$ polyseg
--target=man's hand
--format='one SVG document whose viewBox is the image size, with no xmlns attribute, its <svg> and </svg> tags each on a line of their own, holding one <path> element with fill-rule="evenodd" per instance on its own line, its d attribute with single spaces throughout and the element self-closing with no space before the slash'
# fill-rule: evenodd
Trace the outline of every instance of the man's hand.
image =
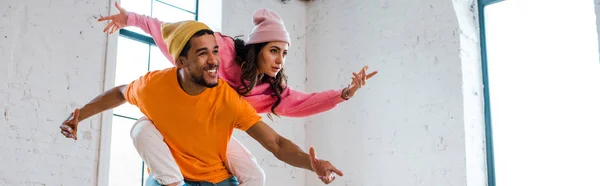
<svg viewBox="0 0 600 186">
<path fill-rule="evenodd" d="M 75 110 L 60 126 L 61 130 L 61 132 L 64 136 L 68 138 L 72 138 L 75 140 L 77 140 L 77 128 L 79 121 L 79 113 L 80 113 L 79 109 L 75 109 Z"/>
<path fill-rule="evenodd" d="M 105 32 L 109 31 L 109 35 L 120 29 L 126 26 L 127 26 L 128 14 L 126 10 L 119 6 L 118 2 L 115 2 L 115 5 L 119 12 L 118 14 L 111 15 L 106 17 L 102 17 L 98 19 L 99 23 L 101 21 L 110 20 L 111 22 L 107 25 L 103 31 L 104 32 Z"/>
<path fill-rule="evenodd" d="M 310 152 L 311 166 L 313 170 L 319 177 L 322 181 L 323 183 L 328 184 L 335 180 L 335 174 L 342 176 L 343 176 L 343 173 L 330 163 L 329 161 L 317 159 L 314 147 L 310 147 Z"/>
<path fill-rule="evenodd" d="M 77 130 L 79 122 L 99 113 L 107 110 L 112 109 L 126 102 L 125 95 L 124 96 L 127 85 L 121 85 L 110 89 L 97 96 L 84 106 L 79 109 L 75 109 L 65 121 L 60 125 L 61 133 L 67 138 L 72 138 L 77 141 Z"/>
<path fill-rule="evenodd" d="M 313 147 L 311 147 L 308 154 L 303 151 L 294 143 L 275 132 L 272 128 L 262 121 L 260 121 L 246 131 L 249 135 L 259 142 L 266 149 L 271 152 L 280 160 L 295 167 L 302 168 L 315 172 L 324 183 L 327 184 L 331 183 L 335 178 L 334 173 L 343 176 L 342 172 L 332 165 L 329 161 L 317 159 L 315 151 Z"/>
</svg>

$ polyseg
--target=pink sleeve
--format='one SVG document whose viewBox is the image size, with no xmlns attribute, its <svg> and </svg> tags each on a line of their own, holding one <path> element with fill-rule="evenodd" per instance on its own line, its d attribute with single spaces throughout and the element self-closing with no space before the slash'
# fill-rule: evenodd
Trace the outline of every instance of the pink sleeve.
<svg viewBox="0 0 600 186">
<path fill-rule="evenodd" d="M 313 115 L 328 111 L 332 109 L 345 100 L 341 98 L 341 94 L 343 89 L 337 90 L 332 90 L 320 92 L 312 93 L 306 93 L 294 90 L 289 87 L 284 90 L 282 94 L 282 100 L 278 107 L 275 109 L 277 113 L 282 116 L 293 117 L 304 117 Z"/>
<path fill-rule="evenodd" d="M 138 14 L 133 12 L 129 12 L 128 15 L 127 26 L 132 26 L 137 27 L 141 29 L 148 34 L 153 38 L 157 46 L 166 58 L 174 65 L 175 65 L 173 58 L 170 55 L 166 44 L 162 37 L 161 26 L 163 22 L 155 18 L 143 15 Z"/>
</svg>

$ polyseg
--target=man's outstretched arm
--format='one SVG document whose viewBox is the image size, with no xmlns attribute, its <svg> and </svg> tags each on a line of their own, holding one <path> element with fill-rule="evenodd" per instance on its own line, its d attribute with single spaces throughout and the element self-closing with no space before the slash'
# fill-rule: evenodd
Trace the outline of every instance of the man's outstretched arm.
<svg viewBox="0 0 600 186">
<path fill-rule="evenodd" d="M 125 89 L 128 85 L 120 85 L 109 90 L 97 96 L 84 106 L 80 110 L 79 121 L 84 120 L 90 117 L 99 113 L 116 107 L 121 105 L 126 102 L 125 96 Z"/>
<path fill-rule="evenodd" d="M 273 153 L 275 157 L 284 162 L 293 166 L 306 169 L 315 172 L 324 183 L 328 184 L 334 180 L 333 173 L 343 176 L 343 173 L 335 167 L 328 161 L 317 159 L 313 148 L 310 149 L 310 155 L 301 150 L 299 146 L 275 132 L 272 128 L 262 121 L 259 121 L 246 131 L 249 135 L 259 142 L 262 146 L 272 153 Z"/>
<path fill-rule="evenodd" d="M 116 107 L 126 102 L 125 96 L 125 90 L 128 85 L 122 85 L 113 88 L 97 96 L 88 103 L 83 107 L 81 109 L 77 109 L 64 121 L 60 127 L 61 128 L 61 132 L 65 137 L 70 138 L 77 140 L 77 128 L 79 121 L 84 120 L 103 111 L 111 109 Z"/>
</svg>

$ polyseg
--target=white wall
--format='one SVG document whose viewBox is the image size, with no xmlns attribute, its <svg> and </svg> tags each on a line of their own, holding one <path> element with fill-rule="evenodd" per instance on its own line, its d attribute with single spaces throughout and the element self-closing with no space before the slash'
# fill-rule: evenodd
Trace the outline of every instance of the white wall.
<svg viewBox="0 0 600 186">
<path fill-rule="evenodd" d="M 484 185 L 483 157 L 474 157 L 476 161 L 469 160 L 468 170 L 466 157 L 484 154 L 480 80 L 476 79 L 479 72 L 476 27 L 474 19 L 476 14 L 469 9 L 473 1 L 441 1 L 433 0 L 411 1 L 367 1 L 317 0 L 308 7 L 307 54 L 307 90 L 316 91 L 341 87 L 350 82 L 351 72 L 359 70 L 363 65 L 369 65 L 370 69 L 381 71 L 376 77 L 350 101 L 327 113 L 312 117 L 307 122 L 306 144 L 314 145 L 322 158 L 331 160 L 346 174 L 331 185 L 462 185 Z M 308 174 L 306 185 L 323 185 L 312 174 Z M 470 107 L 463 104 L 475 104 Z"/>
<path fill-rule="evenodd" d="M 305 39 L 306 31 L 306 3 L 295 1 L 291 1 L 287 4 L 283 4 L 278 0 L 223 0 L 223 12 L 222 33 L 232 36 L 244 35 L 244 39 L 247 40 L 247 35 L 253 29 L 252 18 L 254 11 L 260 8 L 268 8 L 278 13 L 281 17 L 290 33 L 291 43 L 285 65 L 285 72 L 288 76 L 288 82 L 291 87 L 300 90 L 305 90 L 306 64 Z M 234 136 L 240 140 L 242 144 L 246 145 L 255 156 L 267 175 L 267 185 L 304 186 L 305 174 L 305 170 L 293 167 L 277 159 L 257 142 L 245 133 L 236 130 Z M 304 118 L 274 117 L 274 121 L 270 121 L 264 114 L 262 119 L 277 131 L 297 144 L 304 148 L 305 140 Z"/>
<path fill-rule="evenodd" d="M 459 30 L 458 29 L 460 43 L 459 54 L 461 62 L 462 74 L 462 89 L 463 93 L 462 98 L 464 130 L 465 156 L 467 185 L 474 186 L 487 185 L 487 173 L 485 137 L 483 90 L 480 43 L 478 11 L 477 8 L 476 0 L 460 0 L 453 1 L 456 17 L 458 22 Z"/>
<path fill-rule="evenodd" d="M 1 0 L 0 5 L 0 114 L 0 185 L 94 185 L 96 181 L 99 140 L 99 117 L 92 117 L 81 124 L 79 130 L 80 139 L 76 142 L 64 138 L 60 133 L 59 125 L 73 109 L 82 105 L 101 92 L 103 87 L 106 44 L 106 35 L 102 33 L 96 20 L 101 15 L 107 15 L 109 1 L 38 0 L 34 1 L 10 0 Z"/>
<path fill-rule="evenodd" d="M 483 185 L 484 176 L 481 119 L 479 70 L 476 29 L 473 24 L 474 13 L 470 9 L 471 1 L 441 1 L 437 0 L 413 1 L 331 1 L 317 0 L 308 4 L 295 1 L 284 4 L 277 0 L 224 0 L 222 32 L 232 36 L 246 34 L 252 29 L 251 16 L 255 9 L 266 7 L 278 12 L 284 20 L 293 40 L 286 66 L 290 85 L 298 90 L 317 91 L 343 87 L 350 81 L 350 73 L 366 64 L 381 72 L 356 97 L 332 111 L 308 118 L 281 118 L 269 123 L 279 132 L 306 149 L 310 144 L 315 146 L 319 157 L 330 160 L 347 174 L 331 185 Z M 58 126 L 72 109 L 82 105 L 103 91 L 104 69 L 107 37 L 98 27 L 105 24 L 95 22 L 99 15 L 108 15 L 109 1 L 53 1 L 43 0 L 32 2 L 9 0 L 0 2 L 0 84 L 0 124 L 0 185 L 33 185 L 37 183 L 49 185 L 94 185 L 96 181 L 99 140 L 99 117 L 93 117 L 82 124 L 80 130 L 81 139 L 75 143 L 60 136 Z M 267 174 L 268 185 L 322 185 L 312 173 L 289 166 L 275 158 L 247 135 L 236 131 L 235 135 L 256 155 Z M 392 88 L 388 91 L 374 90 L 381 88 Z"/>
</svg>

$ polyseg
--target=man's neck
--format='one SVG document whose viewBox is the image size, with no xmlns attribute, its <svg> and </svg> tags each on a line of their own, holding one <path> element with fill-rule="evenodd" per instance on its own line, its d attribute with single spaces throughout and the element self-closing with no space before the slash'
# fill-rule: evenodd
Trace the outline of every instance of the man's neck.
<svg viewBox="0 0 600 186">
<path fill-rule="evenodd" d="M 191 80 L 191 78 L 185 78 L 185 73 L 182 69 L 178 69 L 177 72 L 177 78 L 179 86 L 188 94 L 193 96 L 196 95 L 200 94 L 206 90 L 208 88 L 200 85 L 199 85 Z"/>
</svg>

